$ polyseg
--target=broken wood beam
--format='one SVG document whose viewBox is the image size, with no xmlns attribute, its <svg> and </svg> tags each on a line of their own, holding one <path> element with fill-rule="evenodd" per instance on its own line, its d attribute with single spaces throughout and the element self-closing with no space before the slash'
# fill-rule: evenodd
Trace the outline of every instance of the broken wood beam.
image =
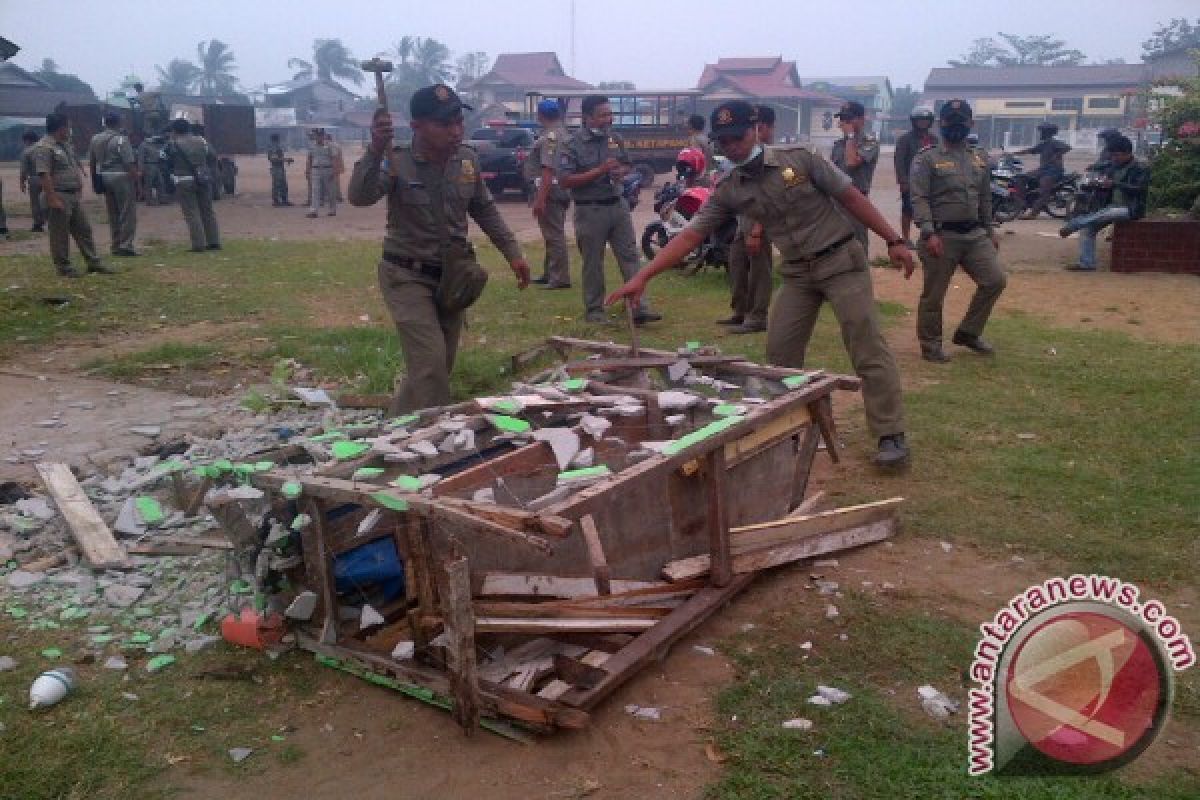
<svg viewBox="0 0 1200 800">
<path fill-rule="evenodd" d="M 550 682 L 537 693 L 539 697 L 551 700 L 556 700 L 573 688 L 573 683 L 560 677 Z M 576 661 L 580 666 L 589 670 L 600 667 L 611 657 L 611 653 L 604 650 L 591 650 Z M 593 681 L 589 678 L 585 679 L 590 685 L 582 688 L 593 688 L 603 680 L 604 675 L 598 675 L 598 680 Z"/>
<path fill-rule="evenodd" d="M 591 605 L 577 606 L 558 601 L 541 603 L 493 602 L 476 602 L 475 608 L 479 617 L 519 617 L 541 619 L 560 619 L 633 618 L 657 619 L 666 616 L 673 609 L 668 607 L 607 607 Z"/>
<path fill-rule="evenodd" d="M 475 646 L 475 619 L 471 599 L 471 586 L 468 560 L 452 542 L 453 556 L 442 565 L 443 589 L 441 596 L 443 616 L 448 642 L 448 668 L 454 701 L 453 716 L 469 736 L 479 724 L 480 703 Z"/>
<path fill-rule="evenodd" d="M 710 560 L 710 579 L 715 586 L 721 587 L 729 585 L 733 577 L 733 569 L 729 520 L 728 485 L 725 464 L 725 452 L 723 448 L 717 448 L 710 452 L 705 460 L 706 476 L 706 491 L 708 503 L 708 513 Z"/>
<path fill-rule="evenodd" d="M 604 671 L 581 660 L 559 653 L 552 655 L 553 670 L 559 674 L 559 679 L 583 689 L 590 689 L 600 684 L 608 674 Z"/>
<path fill-rule="evenodd" d="M 128 554 L 109 529 L 66 464 L 50 462 L 40 462 L 34 466 L 67 523 L 84 559 L 95 569 L 125 568 L 129 566 Z"/>
<path fill-rule="evenodd" d="M 586 546 L 598 595 L 610 595 L 612 591 L 610 570 L 593 516 L 589 514 L 580 519 L 580 527 Z"/>
<path fill-rule="evenodd" d="M 700 366 L 725 364 L 743 360 L 738 356 L 696 356 L 684 357 L 673 355 L 664 357 L 651 355 L 636 357 L 592 359 L 578 362 L 570 362 L 562 366 L 567 373 L 585 373 L 597 371 L 604 372 L 653 368 L 666 368 L 683 358 L 693 365 Z"/>
<path fill-rule="evenodd" d="M 547 597 L 564 599 L 596 596 L 594 577 L 571 577 L 542 574 L 498 572 L 488 572 L 483 575 L 480 586 L 475 595 L 481 597 Z M 610 580 L 610 589 L 617 594 L 669 586 L 660 581 Z"/>
<path fill-rule="evenodd" d="M 61 565 L 67 564 L 74 553 L 74 548 L 68 548 L 59 552 L 41 557 L 19 565 L 19 569 L 28 572 L 43 572 Z"/>
<path fill-rule="evenodd" d="M 832 411 L 832 402 L 829 394 L 815 400 L 808 406 L 816 421 L 827 451 L 833 463 L 840 463 L 840 456 L 838 452 L 838 444 L 836 440 L 836 428 Z"/>
<path fill-rule="evenodd" d="M 651 628 L 658 623 L 659 619 L 631 616 L 617 617 L 565 618 L 487 617 L 480 616 L 475 619 L 476 630 L 480 633 L 519 633 L 528 634 L 587 633 L 607 633 L 640 632 Z"/>
<path fill-rule="evenodd" d="M 324 644 L 335 644 L 338 638 L 338 607 L 333 566 L 327 543 L 325 514 L 322 502 L 315 498 L 309 498 L 302 503 L 306 513 L 311 519 L 310 524 L 301 531 L 301 548 L 306 570 L 309 576 L 308 585 L 314 588 L 320 600 L 320 627 L 319 641 Z"/>
</svg>

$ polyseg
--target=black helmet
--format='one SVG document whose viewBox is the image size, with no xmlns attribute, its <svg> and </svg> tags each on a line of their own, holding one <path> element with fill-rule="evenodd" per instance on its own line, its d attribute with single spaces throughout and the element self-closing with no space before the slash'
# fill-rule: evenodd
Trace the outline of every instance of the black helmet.
<svg viewBox="0 0 1200 800">
<path fill-rule="evenodd" d="M 1055 136 L 1059 131 L 1059 125 L 1052 123 L 1042 123 L 1037 126 L 1037 129 L 1045 135 Z"/>
<path fill-rule="evenodd" d="M 931 122 L 934 120 L 935 116 L 933 110 L 927 107 L 915 107 L 910 113 L 910 120 L 927 120 Z"/>
</svg>

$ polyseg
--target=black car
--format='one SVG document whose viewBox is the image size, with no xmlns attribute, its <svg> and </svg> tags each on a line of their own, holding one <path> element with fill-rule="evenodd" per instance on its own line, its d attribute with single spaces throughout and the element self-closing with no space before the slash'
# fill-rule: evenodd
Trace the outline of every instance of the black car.
<svg viewBox="0 0 1200 800">
<path fill-rule="evenodd" d="M 491 127 L 475 130 L 466 143 L 478 152 L 482 175 L 492 193 L 498 196 L 507 190 L 519 191 L 525 199 L 529 198 L 532 189 L 524 177 L 524 163 L 534 143 L 534 134 L 525 128 L 515 127 Z"/>
</svg>

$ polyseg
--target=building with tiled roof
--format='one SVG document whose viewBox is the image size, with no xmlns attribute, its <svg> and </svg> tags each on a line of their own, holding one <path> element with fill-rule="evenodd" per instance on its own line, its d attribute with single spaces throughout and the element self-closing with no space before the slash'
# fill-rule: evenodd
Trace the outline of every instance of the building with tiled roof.
<svg viewBox="0 0 1200 800">
<path fill-rule="evenodd" d="M 706 113 L 723 101 L 733 99 L 773 106 L 777 116 L 776 135 L 781 140 L 795 139 L 823 144 L 838 135 L 823 126 L 841 104 L 840 98 L 823 91 L 815 91 L 802 85 L 795 62 L 785 60 L 780 56 L 773 57 L 721 58 L 714 64 L 706 64 L 696 86 L 702 91 L 701 106 Z"/>
<path fill-rule="evenodd" d="M 525 111 L 526 93 L 531 91 L 562 90 L 583 90 L 593 88 L 591 84 L 576 79 L 566 74 L 555 52 L 532 52 L 528 53 L 506 53 L 498 55 L 490 70 L 479 78 L 465 82 L 457 88 L 469 95 L 477 109 L 489 106 L 502 105 L 510 112 L 522 115 Z"/>
</svg>

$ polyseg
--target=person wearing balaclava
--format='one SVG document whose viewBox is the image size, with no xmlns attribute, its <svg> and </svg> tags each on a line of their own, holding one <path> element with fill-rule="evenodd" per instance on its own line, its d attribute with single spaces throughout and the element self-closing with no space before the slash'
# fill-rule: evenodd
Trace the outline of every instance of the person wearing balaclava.
<svg viewBox="0 0 1200 800">
<path fill-rule="evenodd" d="M 918 250 L 923 272 L 923 287 L 918 309 L 917 332 L 923 359 L 939 364 L 951 360 L 942 349 L 942 322 L 944 298 L 957 266 L 961 266 L 977 287 L 966 313 L 952 337 L 952 343 L 989 356 L 995 349 L 980 336 L 993 309 L 1006 284 L 1006 276 L 996 257 L 999 244 L 993 225 L 990 189 L 990 172 L 985 153 L 966 142 L 974 121 L 971 108 L 965 100 L 955 99 L 946 102 L 939 111 L 939 143 L 917 154 L 910 173 L 910 188 L 915 223 L 921 232 Z"/>
</svg>

